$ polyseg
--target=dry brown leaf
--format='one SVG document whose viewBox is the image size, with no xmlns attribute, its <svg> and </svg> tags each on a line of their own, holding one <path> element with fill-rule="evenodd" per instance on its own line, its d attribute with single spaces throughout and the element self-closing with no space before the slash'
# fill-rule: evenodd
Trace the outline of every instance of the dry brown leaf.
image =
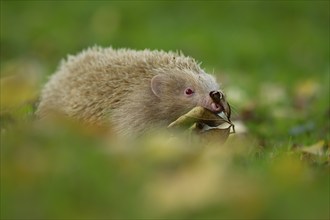
<svg viewBox="0 0 330 220">
<path fill-rule="evenodd" d="M 168 128 L 177 127 L 191 127 L 194 123 L 199 122 L 201 122 L 210 126 L 214 127 L 222 124 L 226 122 L 226 121 L 217 115 L 210 111 L 200 106 L 197 106 L 190 111 L 184 115 L 181 116 L 176 120 L 169 125 Z"/>
<path fill-rule="evenodd" d="M 304 109 L 309 106 L 313 98 L 318 94 L 320 90 L 320 86 L 318 82 L 312 79 L 306 79 L 308 80 L 300 81 L 294 88 L 294 104 L 296 108 L 300 109 Z"/>
<path fill-rule="evenodd" d="M 325 141 L 322 140 L 310 146 L 303 147 L 301 150 L 302 152 L 310 154 L 315 155 L 321 156 L 326 154 L 326 151 L 324 145 L 325 147 Z"/>
<path fill-rule="evenodd" d="M 200 135 L 203 140 L 216 141 L 223 143 L 228 137 L 232 127 L 235 133 L 234 126 L 230 120 L 223 112 L 219 113 L 218 115 L 200 106 L 197 106 L 187 113 L 181 116 L 176 120 L 169 125 L 168 128 L 190 128 L 190 130 Z M 226 128 L 217 127 L 226 123 L 227 123 L 230 125 Z"/>
<path fill-rule="evenodd" d="M 220 143 L 221 144 L 225 142 L 229 136 L 231 128 L 231 126 L 228 126 L 230 127 L 224 129 L 216 128 L 212 128 L 204 131 L 200 133 L 201 138 L 206 141 L 216 141 Z"/>
</svg>

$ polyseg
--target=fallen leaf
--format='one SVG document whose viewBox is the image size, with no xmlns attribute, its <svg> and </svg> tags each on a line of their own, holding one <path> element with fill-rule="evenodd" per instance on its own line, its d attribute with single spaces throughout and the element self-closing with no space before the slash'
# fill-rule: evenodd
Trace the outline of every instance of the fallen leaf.
<svg viewBox="0 0 330 220">
<path fill-rule="evenodd" d="M 287 98 L 287 93 L 284 87 L 281 85 L 273 83 L 263 83 L 261 86 L 259 94 L 260 94 L 260 103 L 270 106 L 284 102 Z"/>
<path fill-rule="evenodd" d="M 169 125 L 168 128 L 188 128 L 193 132 L 199 134 L 202 140 L 211 141 L 216 141 L 220 143 L 224 143 L 228 137 L 232 128 L 234 134 L 235 132 L 234 125 L 230 120 L 225 113 L 221 112 L 218 115 L 200 106 L 197 106 L 187 113 L 181 116 L 176 120 Z M 227 123 L 230 126 L 223 128 L 222 126 Z"/>
<path fill-rule="evenodd" d="M 224 143 L 227 139 L 229 136 L 231 128 L 231 126 L 228 126 L 230 127 L 224 129 L 216 128 L 212 128 L 204 131 L 200 133 L 201 138 L 206 141 L 216 141 L 220 144 Z"/>
<path fill-rule="evenodd" d="M 297 84 L 294 89 L 294 104 L 297 109 L 304 109 L 309 106 L 309 105 L 311 101 L 318 93 L 320 89 L 320 87 L 319 83 L 311 79 L 307 79 L 309 80 L 302 81 Z"/>
<path fill-rule="evenodd" d="M 181 116 L 176 120 L 169 125 L 168 128 L 183 127 L 191 127 L 194 123 L 199 122 L 201 122 L 208 125 L 213 127 L 218 126 L 226 122 L 226 120 L 222 118 L 210 111 L 200 106 L 197 106 L 190 111 L 184 115 Z"/>
<path fill-rule="evenodd" d="M 301 151 L 309 154 L 316 155 L 320 156 L 325 155 L 326 151 L 325 150 L 325 143 L 322 139 L 322 141 L 318 141 L 318 142 L 310 146 L 305 147 L 301 148 Z"/>
</svg>

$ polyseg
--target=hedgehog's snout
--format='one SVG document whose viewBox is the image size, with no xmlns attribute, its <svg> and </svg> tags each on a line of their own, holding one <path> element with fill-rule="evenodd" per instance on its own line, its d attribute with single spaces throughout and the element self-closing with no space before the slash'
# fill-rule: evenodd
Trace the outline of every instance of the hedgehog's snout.
<svg viewBox="0 0 330 220">
<path fill-rule="evenodd" d="M 230 118 L 231 113 L 231 109 L 229 104 L 225 99 L 225 97 L 223 93 L 219 91 L 213 90 L 215 91 L 211 91 L 209 94 L 213 102 L 211 105 L 213 110 L 216 112 L 219 112 L 224 111 L 228 118 Z"/>
</svg>

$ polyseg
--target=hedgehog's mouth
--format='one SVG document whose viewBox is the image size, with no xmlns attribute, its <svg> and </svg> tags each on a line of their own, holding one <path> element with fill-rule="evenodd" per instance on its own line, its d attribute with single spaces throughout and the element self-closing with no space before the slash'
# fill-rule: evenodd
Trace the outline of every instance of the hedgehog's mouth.
<svg viewBox="0 0 330 220">
<path fill-rule="evenodd" d="M 199 130 L 203 132 L 204 131 L 217 128 L 220 129 L 228 129 L 228 131 L 229 133 L 232 127 L 232 133 L 235 133 L 235 127 L 233 123 L 232 123 L 230 119 L 224 111 L 220 111 L 222 112 L 216 114 L 211 112 L 208 115 L 206 111 L 205 114 L 208 117 L 204 117 L 196 121 L 196 126 Z M 230 116 L 230 107 L 228 103 L 227 103 L 229 107 L 229 113 L 228 113 Z M 229 124 L 229 128 L 228 126 Z"/>
<path fill-rule="evenodd" d="M 201 106 L 197 106 L 191 110 L 187 113 L 181 116 L 176 120 L 171 123 L 167 128 L 176 127 L 183 127 L 188 128 L 195 131 L 200 134 L 214 133 L 221 136 L 224 140 L 228 137 L 230 133 L 235 133 L 234 124 L 230 120 L 223 111 L 217 114 Z"/>
</svg>

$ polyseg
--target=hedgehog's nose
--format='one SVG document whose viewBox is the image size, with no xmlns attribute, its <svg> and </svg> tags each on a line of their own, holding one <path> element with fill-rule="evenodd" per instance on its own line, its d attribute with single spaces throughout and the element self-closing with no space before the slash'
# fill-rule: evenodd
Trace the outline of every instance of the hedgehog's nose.
<svg viewBox="0 0 330 220">
<path fill-rule="evenodd" d="M 221 100 L 223 95 L 218 91 L 211 91 L 209 94 L 212 100 L 217 104 L 219 104 Z"/>
<path fill-rule="evenodd" d="M 231 114 L 231 109 L 229 104 L 225 99 L 224 94 L 218 91 L 211 91 L 209 94 L 213 102 L 211 105 L 215 112 L 219 112 L 224 111 L 224 112 L 229 119 Z"/>
</svg>

